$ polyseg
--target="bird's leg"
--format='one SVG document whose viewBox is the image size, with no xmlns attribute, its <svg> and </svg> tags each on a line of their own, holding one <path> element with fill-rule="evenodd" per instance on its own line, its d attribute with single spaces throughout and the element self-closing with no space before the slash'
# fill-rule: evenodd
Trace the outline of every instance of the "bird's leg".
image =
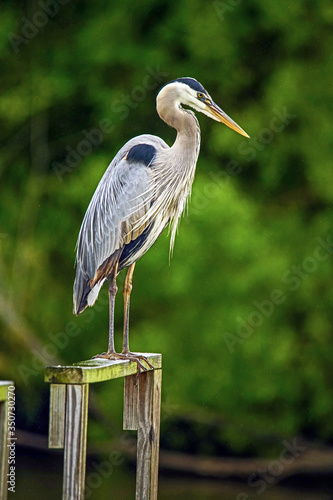
<svg viewBox="0 0 333 500">
<path fill-rule="evenodd" d="M 122 354 L 126 358 L 132 359 L 132 360 L 137 362 L 138 368 L 138 376 L 143 368 L 145 371 L 146 369 L 140 361 L 141 360 L 145 361 L 150 368 L 153 369 L 153 366 L 145 356 L 130 352 L 129 347 L 129 319 L 130 297 L 132 289 L 132 280 L 134 271 L 135 263 L 134 263 L 129 266 L 127 274 L 125 280 L 123 289 L 124 305 L 124 320 L 123 341 L 123 345 Z"/>
<path fill-rule="evenodd" d="M 94 358 L 99 358 L 114 359 L 118 356 L 115 350 L 114 339 L 114 321 L 115 299 L 118 288 L 116 282 L 116 280 L 118 265 L 116 265 L 113 271 L 109 281 L 109 290 L 108 288 L 109 296 L 109 336 L 108 349 L 107 353 L 103 353 L 92 357 Z"/>
<path fill-rule="evenodd" d="M 129 351 L 129 312 L 130 298 L 132 287 L 132 280 L 134 271 L 135 263 L 134 263 L 129 266 L 127 274 L 125 279 L 123 291 L 124 301 L 124 323 L 123 346 L 122 353 L 116 353 L 114 345 L 114 312 L 115 298 L 117 291 L 116 277 L 117 273 L 117 266 L 115 269 L 109 284 L 109 306 L 110 310 L 109 325 L 109 341 L 108 352 L 96 356 L 93 358 L 121 359 L 133 361 L 137 363 L 138 369 L 138 377 L 142 370 L 146 372 L 147 368 L 142 363 L 143 360 L 152 370 L 154 367 L 145 356 L 139 354 L 133 353 Z"/>
<path fill-rule="evenodd" d="M 116 268 L 109 282 L 109 334 L 108 355 L 111 355 L 115 353 L 114 336 L 114 319 L 115 299 L 118 288 L 116 282 L 117 268 Z"/>
<path fill-rule="evenodd" d="M 134 271 L 135 263 L 134 263 L 129 266 L 127 274 L 125 280 L 123 289 L 124 307 L 124 322 L 123 329 L 124 327 L 123 334 L 123 346 L 122 353 L 126 354 L 130 352 L 129 349 L 129 317 L 130 297 L 132 289 L 132 280 Z"/>
</svg>

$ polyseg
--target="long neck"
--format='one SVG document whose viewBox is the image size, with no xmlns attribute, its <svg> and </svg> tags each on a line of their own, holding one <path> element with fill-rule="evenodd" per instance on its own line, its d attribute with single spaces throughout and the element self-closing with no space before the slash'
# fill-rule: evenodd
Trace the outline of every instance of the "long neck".
<svg viewBox="0 0 333 500">
<path fill-rule="evenodd" d="M 171 149 L 174 156 L 182 159 L 180 163 L 184 166 L 195 169 L 200 147 L 200 129 L 198 121 L 193 112 L 188 110 L 183 109 L 180 105 L 166 105 L 165 100 L 157 100 L 157 111 L 161 119 L 169 125 L 177 130 L 177 137 Z"/>
<path fill-rule="evenodd" d="M 177 137 L 172 147 L 165 150 L 165 152 L 159 155 L 159 167 L 155 175 L 155 183 L 159 188 L 159 200 L 152 205 L 152 210 L 162 209 L 158 212 L 164 214 L 166 223 L 170 222 L 171 226 L 170 252 L 172 252 L 176 234 L 177 226 L 181 215 L 185 207 L 186 201 L 190 194 L 200 147 L 200 131 L 199 124 L 193 112 L 183 109 L 179 103 L 178 96 L 167 86 L 157 97 L 157 111 L 161 119 L 169 125 L 177 130 Z"/>
</svg>

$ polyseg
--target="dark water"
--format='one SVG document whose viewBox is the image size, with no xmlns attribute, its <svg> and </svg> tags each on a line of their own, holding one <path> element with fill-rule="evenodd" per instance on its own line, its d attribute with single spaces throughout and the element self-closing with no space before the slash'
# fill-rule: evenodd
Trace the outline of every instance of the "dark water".
<svg viewBox="0 0 333 500">
<path fill-rule="evenodd" d="M 159 500 L 221 500 L 333 500 L 333 481 L 329 477 L 309 479 L 305 477 L 291 487 L 266 485 L 265 489 L 260 494 L 244 482 L 238 482 L 175 477 L 162 471 L 159 480 Z M 57 500 L 61 499 L 62 473 L 62 453 L 36 452 L 18 447 L 17 452 L 16 487 L 15 494 L 9 493 L 8 498 L 13 500 L 36 499 Z M 135 500 L 135 470 L 128 465 L 122 464 L 106 470 L 95 460 L 89 460 L 87 467 L 87 482 L 86 499 L 111 500 Z"/>
</svg>

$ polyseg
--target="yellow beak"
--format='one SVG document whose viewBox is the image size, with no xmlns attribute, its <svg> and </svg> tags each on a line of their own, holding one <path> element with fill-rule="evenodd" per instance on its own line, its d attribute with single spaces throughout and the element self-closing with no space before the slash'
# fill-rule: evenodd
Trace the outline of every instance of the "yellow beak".
<svg viewBox="0 0 333 500">
<path fill-rule="evenodd" d="M 210 104 L 206 103 L 206 108 L 207 114 L 217 121 L 221 122 L 228 126 L 230 128 L 242 135 L 248 138 L 251 137 L 234 121 L 220 108 L 213 102 L 208 103 Z"/>
</svg>

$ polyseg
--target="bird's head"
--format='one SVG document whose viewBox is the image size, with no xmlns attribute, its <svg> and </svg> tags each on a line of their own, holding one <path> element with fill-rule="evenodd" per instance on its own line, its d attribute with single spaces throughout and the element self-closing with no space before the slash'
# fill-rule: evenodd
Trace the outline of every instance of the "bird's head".
<svg viewBox="0 0 333 500">
<path fill-rule="evenodd" d="M 181 104 L 189 106 L 195 110 L 202 113 L 215 120 L 223 123 L 240 134 L 248 138 L 248 134 L 234 121 L 216 104 L 214 102 L 211 97 L 202 85 L 194 78 L 187 77 L 174 80 L 165 85 L 160 91 L 157 98 L 158 100 L 162 100 L 168 96 L 169 101 L 172 94 L 172 99 L 176 105 L 180 106 Z"/>
</svg>

